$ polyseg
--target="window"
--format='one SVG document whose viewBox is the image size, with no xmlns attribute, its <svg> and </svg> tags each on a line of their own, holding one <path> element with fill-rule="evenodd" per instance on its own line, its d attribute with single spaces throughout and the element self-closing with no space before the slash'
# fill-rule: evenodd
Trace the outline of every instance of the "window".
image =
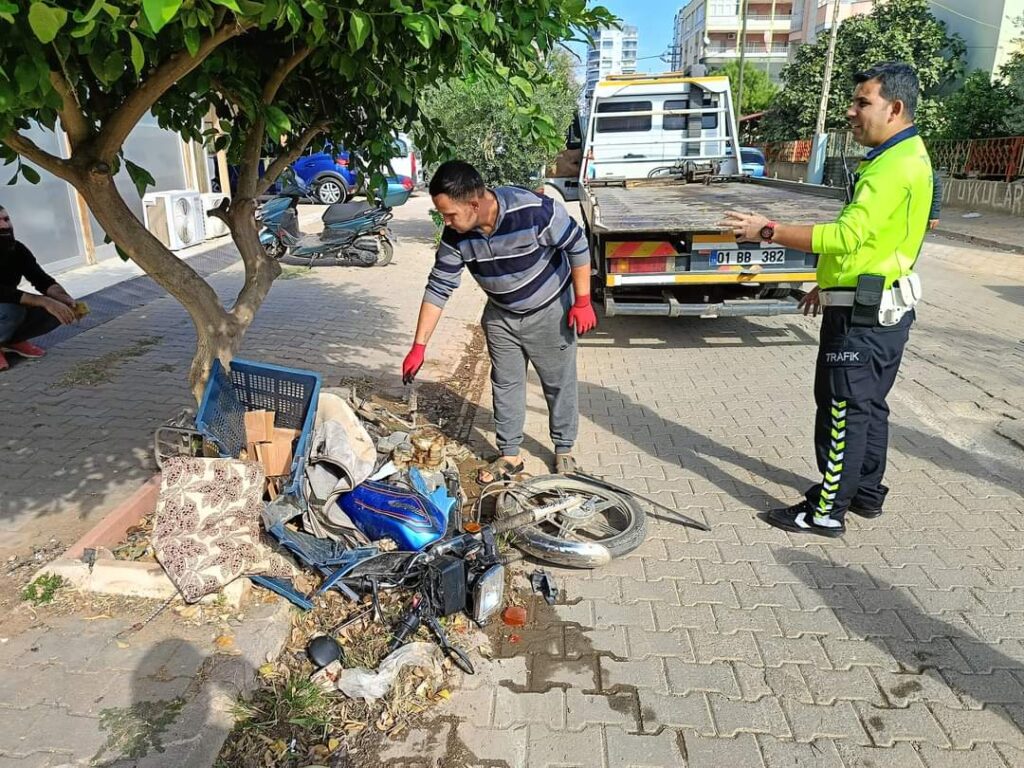
<svg viewBox="0 0 1024 768">
<path fill-rule="evenodd" d="M 646 115 L 614 117 L 603 118 L 596 121 L 596 133 L 633 132 L 649 131 L 652 126 L 651 114 Z M 640 112 L 652 112 L 652 101 L 632 101 L 630 102 L 605 102 L 597 105 L 597 114 Z"/>
<path fill-rule="evenodd" d="M 743 163 L 751 163 L 765 165 L 765 159 L 762 153 L 756 149 L 751 149 L 741 148 L 741 157 Z"/>
<path fill-rule="evenodd" d="M 663 115 L 663 130 L 685 130 L 687 127 L 687 115 Z M 689 108 L 689 100 L 665 100 L 663 110 L 684 110 Z"/>
<path fill-rule="evenodd" d="M 396 139 L 394 143 L 394 156 L 400 158 L 404 158 L 408 156 L 409 152 L 408 147 L 405 141 L 401 139 Z"/>
</svg>

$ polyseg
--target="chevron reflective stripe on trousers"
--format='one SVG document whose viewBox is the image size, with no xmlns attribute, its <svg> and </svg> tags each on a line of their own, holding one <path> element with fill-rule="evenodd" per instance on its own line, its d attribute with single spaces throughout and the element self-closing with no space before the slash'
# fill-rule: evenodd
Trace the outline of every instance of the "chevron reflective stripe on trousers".
<svg viewBox="0 0 1024 768">
<path fill-rule="evenodd" d="M 832 512 L 836 495 L 839 489 L 840 479 L 843 467 L 843 460 L 846 443 L 846 427 L 847 401 L 833 399 L 831 401 L 830 441 L 827 465 L 823 478 L 816 516 L 828 516 Z"/>
</svg>

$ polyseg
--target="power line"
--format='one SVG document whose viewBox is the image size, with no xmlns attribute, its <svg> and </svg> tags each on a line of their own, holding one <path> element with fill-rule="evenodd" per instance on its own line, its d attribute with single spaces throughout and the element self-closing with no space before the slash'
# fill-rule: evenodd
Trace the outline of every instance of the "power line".
<svg viewBox="0 0 1024 768">
<path fill-rule="evenodd" d="M 933 0 L 929 0 L 930 5 L 934 6 L 952 14 L 977 24 L 997 30 L 1001 29 L 1000 25 L 994 25 L 976 18 L 967 15 Z"/>
</svg>

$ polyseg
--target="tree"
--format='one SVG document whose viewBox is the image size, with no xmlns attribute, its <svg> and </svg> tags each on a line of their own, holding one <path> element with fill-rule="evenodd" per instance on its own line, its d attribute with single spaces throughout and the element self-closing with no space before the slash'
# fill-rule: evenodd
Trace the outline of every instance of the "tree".
<svg viewBox="0 0 1024 768">
<path fill-rule="evenodd" d="M 1024 36 L 1015 39 L 1016 48 L 1001 69 L 1000 74 L 1005 83 L 1010 102 L 1004 122 L 1004 128 L 1007 135 L 1024 135 Z M 1014 23 L 1019 28 L 1024 28 L 1024 15 L 1016 19 Z"/>
<path fill-rule="evenodd" d="M 960 88 L 944 100 L 942 111 L 942 123 L 932 135 L 936 138 L 949 139 L 969 139 L 1007 136 L 1007 122 L 1013 102 L 1010 89 L 998 79 L 994 83 L 990 74 L 983 70 L 975 70 L 964 81 Z"/>
<path fill-rule="evenodd" d="M 475 77 L 466 79 L 451 79 L 427 91 L 422 100 L 423 113 L 433 125 L 442 127 L 450 142 L 443 150 L 441 159 L 459 158 L 468 161 L 476 167 L 489 185 L 507 184 L 528 185 L 535 182 L 537 171 L 554 157 L 559 148 L 538 143 L 518 127 L 519 109 L 514 96 L 504 84 L 491 78 Z M 557 50 L 545 60 L 545 77 L 533 84 L 528 92 L 537 109 L 535 118 L 563 138 L 576 107 L 579 90 L 573 76 L 573 63 L 569 53 Z"/>
<path fill-rule="evenodd" d="M 851 17 L 842 22 L 837 33 L 836 51 L 827 109 L 826 130 L 846 129 L 847 123 L 845 117 L 855 74 L 881 61 L 896 60 L 912 63 L 917 71 L 923 90 L 917 122 L 923 133 L 931 133 L 930 117 L 937 113 L 932 104 L 941 87 L 962 75 L 966 49 L 961 37 L 947 33 L 945 25 L 930 13 L 928 0 L 890 0 L 875 5 L 870 14 Z M 762 125 L 765 135 L 774 140 L 804 138 L 813 134 L 821 92 L 828 35 L 823 35 L 814 44 L 798 47 L 794 61 L 782 71 L 783 87 L 774 100 Z"/>
<path fill-rule="evenodd" d="M 745 60 L 743 68 L 743 84 L 742 103 L 740 107 L 740 115 L 747 115 L 765 110 L 772 101 L 779 89 L 770 79 L 766 72 Z M 722 68 L 715 70 L 710 74 L 728 76 L 732 93 L 736 95 L 738 86 L 740 69 L 739 61 L 731 61 Z"/>
<path fill-rule="evenodd" d="M 565 38 L 615 20 L 603 7 L 587 9 L 585 0 L 367 0 L 352 3 L 333 0 L 31 0 L 16 3 L 0 0 L 0 155 L 29 183 L 39 179 L 27 160 L 73 185 L 124 257 L 135 262 L 184 306 L 197 330 L 197 346 L 188 378 L 198 399 L 214 359 L 230 362 L 281 267 L 260 247 L 254 215 L 256 199 L 311 142 L 335 144 L 362 150 L 366 173 L 376 173 L 390 157 L 393 132 L 410 126 L 422 116 L 414 95 L 444 78 L 500 79 L 518 100 L 518 125 L 535 141 L 556 144 L 562 137 L 530 101 L 531 83 L 541 70 L 543 57 Z M 235 197 L 221 212 L 244 263 L 246 281 L 230 307 L 224 307 L 211 286 L 149 233 L 132 213 L 114 185 L 114 174 L 124 165 L 141 194 L 154 180 L 140 164 L 124 156 L 123 143 L 140 119 L 152 111 L 163 128 L 227 151 L 240 170 Z M 59 123 L 67 135 L 70 154 L 65 159 L 41 149 L 25 134 L 33 122 L 52 129 Z M 444 135 L 428 119 L 423 151 L 436 154 Z M 211 114 L 219 119 L 220 130 L 203 131 L 203 120 Z M 258 174 L 261 156 L 271 161 L 263 178 Z"/>
</svg>

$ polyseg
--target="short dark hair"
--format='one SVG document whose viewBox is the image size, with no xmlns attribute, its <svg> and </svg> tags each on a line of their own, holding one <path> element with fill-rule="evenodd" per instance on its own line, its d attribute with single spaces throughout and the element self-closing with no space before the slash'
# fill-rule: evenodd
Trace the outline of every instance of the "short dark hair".
<svg viewBox="0 0 1024 768">
<path fill-rule="evenodd" d="M 913 66 L 904 62 L 889 61 L 878 63 L 868 69 L 854 75 L 855 84 L 859 84 L 872 80 L 878 80 L 880 84 L 880 93 L 883 98 L 890 102 L 898 100 L 902 102 L 908 119 L 913 119 L 916 110 L 920 88 L 919 79 Z"/>
<path fill-rule="evenodd" d="M 475 199 L 487 190 L 480 174 L 470 163 L 460 160 L 452 160 L 443 163 L 432 176 L 429 186 L 429 192 L 431 196 L 444 194 L 457 201 L 463 202 Z"/>
</svg>

